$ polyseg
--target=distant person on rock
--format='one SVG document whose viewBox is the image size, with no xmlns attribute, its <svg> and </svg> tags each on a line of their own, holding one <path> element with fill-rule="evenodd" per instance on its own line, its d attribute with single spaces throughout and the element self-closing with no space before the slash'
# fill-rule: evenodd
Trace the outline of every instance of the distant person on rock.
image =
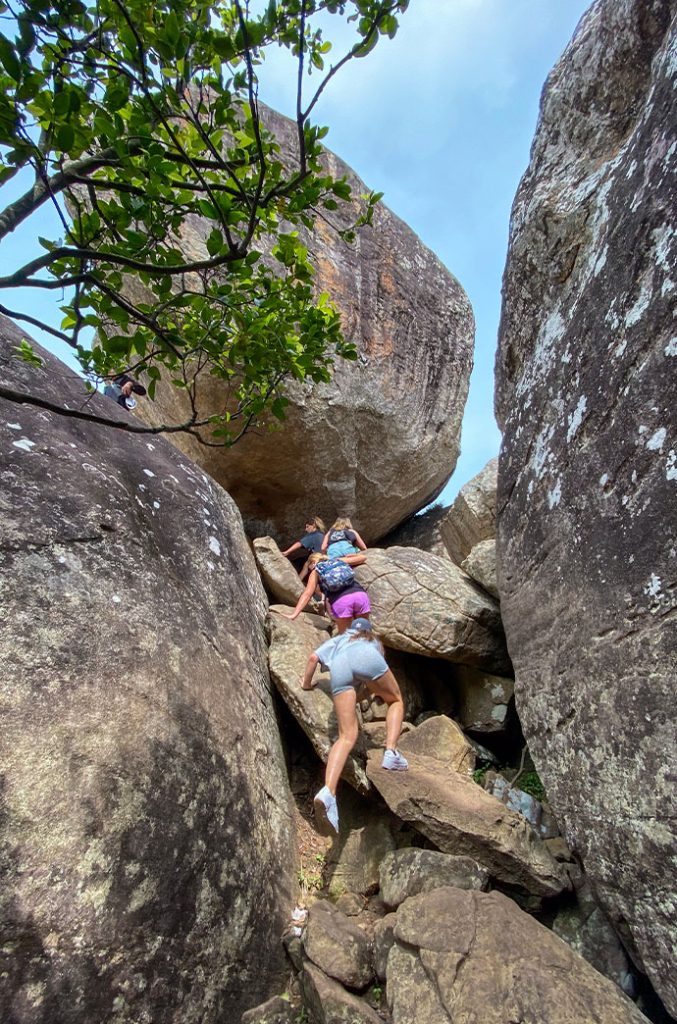
<svg viewBox="0 0 677 1024">
<path fill-rule="evenodd" d="M 367 546 L 359 534 L 353 529 L 350 518 L 343 517 L 336 520 L 323 539 L 321 548 L 330 558 L 343 556 L 357 553 L 361 550 L 366 550 Z"/>
<path fill-rule="evenodd" d="M 339 634 L 344 634 L 355 617 L 367 618 L 371 611 L 369 598 L 362 585 L 357 582 L 351 567 L 367 561 L 365 553 L 346 555 L 339 558 L 328 558 L 325 554 L 315 553 L 307 560 L 310 572 L 306 586 L 291 614 L 282 613 L 293 622 L 308 604 L 315 593 L 318 586 L 325 599 L 330 614 L 336 622 Z"/>
<path fill-rule="evenodd" d="M 293 559 L 301 555 L 307 559 L 299 573 L 301 580 L 305 579 L 309 572 L 308 561 L 308 556 L 321 550 L 321 546 L 326 532 L 326 528 L 323 520 L 316 516 L 308 518 L 305 524 L 305 533 L 301 538 L 281 553 L 285 557 Z"/>
<path fill-rule="evenodd" d="M 137 382 L 127 375 L 123 374 L 104 387 L 104 395 L 114 400 L 125 409 L 133 410 L 136 406 L 136 401 L 132 396 L 134 393 L 144 397 L 147 393 L 145 387 Z"/>
<path fill-rule="evenodd" d="M 383 648 L 368 619 L 361 617 L 355 619 L 349 629 L 322 644 L 309 657 L 301 684 L 304 690 L 313 689 L 313 677 L 319 663 L 330 672 L 331 693 L 338 726 L 338 738 L 330 750 L 326 766 L 325 784 L 314 798 L 315 815 L 321 831 L 328 833 L 331 826 L 338 834 L 339 826 L 336 790 L 341 774 L 358 735 L 358 723 L 356 713 L 356 691 L 362 684 L 387 704 L 386 725 L 386 745 L 382 765 L 385 770 L 405 771 L 409 764 L 396 747 L 401 731 L 404 714 L 404 703 L 399 686 L 383 655 Z"/>
</svg>

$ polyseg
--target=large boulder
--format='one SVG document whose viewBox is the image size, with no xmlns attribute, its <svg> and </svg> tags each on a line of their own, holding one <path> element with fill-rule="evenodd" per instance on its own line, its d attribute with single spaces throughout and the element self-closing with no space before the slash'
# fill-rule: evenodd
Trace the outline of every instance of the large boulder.
<svg viewBox="0 0 677 1024">
<path fill-rule="evenodd" d="M 448 887 L 410 898 L 399 907 L 394 924 L 394 942 L 388 955 L 386 970 L 388 1000 L 394 1024 L 451 1024 L 462 1021 L 476 1021 L 482 1024 L 513 1024 L 517 1021 L 544 1024 L 648 1024 L 647 1019 L 615 985 L 601 975 L 554 934 L 518 908 L 516 904 L 499 892 L 483 893 Z"/>
<path fill-rule="evenodd" d="M 304 585 L 295 569 L 287 558 L 283 556 L 276 542 L 271 537 L 260 537 L 253 540 L 253 551 L 260 574 L 264 584 L 274 599 L 284 604 L 295 606 L 304 589 Z"/>
<path fill-rule="evenodd" d="M 266 601 L 236 508 L 228 495 L 168 443 L 69 419 L 29 406 L 0 401 L 0 662 L 2 808 L 0 812 L 0 1019 L 17 1024 L 116 1022 L 157 1024 L 179 1018 L 187 1024 L 235 1020 L 248 1005 L 267 997 L 284 968 L 279 941 L 294 891 L 295 844 L 290 827 L 290 801 L 267 670 L 264 625 Z M 74 410 L 82 404 L 81 383 L 66 366 L 35 345 L 45 365 L 39 370 L 19 361 L 12 351 L 24 335 L 4 318 L 0 322 L 0 376 L 9 386 Z M 132 416 L 106 398 L 93 397 L 87 411 L 132 424 Z"/>
<path fill-rule="evenodd" d="M 497 366 L 497 413 L 505 429 L 499 476 L 499 580 L 502 614 L 515 667 L 517 707 L 529 747 L 570 846 L 578 852 L 604 908 L 673 1014 L 677 1014 L 674 853 L 677 843 L 674 680 L 677 645 L 677 435 L 677 347 L 674 318 L 676 171 L 674 61 L 677 6 L 673 0 L 600 0 L 591 7 L 546 84 L 532 157 L 513 207 Z"/>
<path fill-rule="evenodd" d="M 292 622 L 277 611 L 270 609 L 267 625 L 269 639 L 269 665 L 271 677 L 284 701 L 313 746 L 320 759 L 325 762 L 338 733 L 328 674 L 318 666 L 313 680 L 316 684 L 312 690 L 302 690 L 301 683 L 308 656 L 328 638 L 328 634 L 305 621 L 303 616 Z M 346 763 L 342 777 L 360 792 L 365 793 L 370 789 L 364 766 L 365 748 L 361 735 Z"/>
<path fill-rule="evenodd" d="M 499 609 L 497 602 L 466 577 L 452 561 L 412 548 L 392 547 L 385 550 L 373 549 L 369 551 L 366 564 L 359 566 L 354 574 L 368 592 L 373 609 L 372 618 L 376 629 L 387 646 L 416 654 L 469 664 L 498 673 L 510 671 L 510 661 L 506 648 Z"/>
<path fill-rule="evenodd" d="M 355 247 L 348 246 L 319 219 L 313 237 L 300 233 L 315 254 L 318 292 L 326 291 L 341 310 L 343 333 L 357 345 L 357 362 L 337 361 L 330 384 L 288 383 L 286 420 L 278 431 L 249 433 L 231 449 L 206 448 L 189 436 L 174 434 L 171 439 L 228 489 L 256 532 L 269 532 L 286 543 L 297 538 L 310 513 L 331 520 L 348 514 L 369 544 L 435 498 L 453 471 L 458 456 L 461 423 L 472 364 L 474 321 L 470 304 L 460 284 L 413 232 L 382 203 L 375 210 L 373 228 L 361 232 Z M 186 419 L 187 395 L 164 385 L 154 403 L 143 402 L 143 412 L 151 421 Z M 223 407 L 225 386 L 214 377 L 205 376 L 197 392 L 200 414 Z M 194 217 L 183 234 L 182 247 L 196 256 L 206 256 L 206 240 L 212 226 Z M 296 124 L 270 110 L 265 121 L 288 153 L 296 146 Z M 343 162 L 329 152 L 325 156 L 332 173 L 347 177 L 358 196 L 367 188 Z"/>
<path fill-rule="evenodd" d="M 554 896 L 569 886 L 566 873 L 544 846 L 525 819 L 509 809 L 471 780 L 435 759 L 408 751 L 409 770 L 405 772 L 388 772 L 380 767 L 380 755 L 370 750 L 367 767 L 368 777 L 394 813 L 426 837 L 442 852 L 474 858 L 495 880 L 537 896 Z"/>
<path fill-rule="evenodd" d="M 450 558 L 459 565 L 466 559 L 474 547 L 482 541 L 494 538 L 496 533 L 496 495 L 498 459 L 494 458 L 488 462 L 482 470 L 462 487 L 453 503 L 440 522 L 440 532 Z"/>
</svg>

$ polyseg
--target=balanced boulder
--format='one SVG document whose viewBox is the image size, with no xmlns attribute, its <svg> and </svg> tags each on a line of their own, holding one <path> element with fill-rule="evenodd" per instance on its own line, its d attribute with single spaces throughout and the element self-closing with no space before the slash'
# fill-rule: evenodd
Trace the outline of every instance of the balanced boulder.
<svg viewBox="0 0 677 1024">
<path fill-rule="evenodd" d="M 499 593 L 497 583 L 496 554 L 496 544 L 495 539 L 486 539 L 473 546 L 468 556 L 462 561 L 461 566 L 464 572 L 474 580 L 495 598 L 499 599 Z"/>
<path fill-rule="evenodd" d="M 677 158 L 674 131 L 677 109 L 674 75 L 677 17 L 676 3 L 647 0 L 600 0 L 592 5 L 546 84 L 530 163 L 513 205 L 497 365 L 496 410 L 505 431 L 500 461 L 498 543 L 501 610 L 515 667 L 517 710 L 535 762 L 568 841 L 580 857 L 603 906 L 637 963 L 649 976 L 671 1013 L 677 1015 L 674 852 L 677 847 L 675 656 L 677 647 L 677 348 L 675 333 Z"/>
<path fill-rule="evenodd" d="M 442 715 L 435 715 L 422 722 L 419 726 L 403 735 L 399 743 L 400 750 L 406 754 L 412 753 L 432 758 L 439 761 L 444 765 L 466 776 L 472 775 L 476 761 L 475 751 L 464 735 L 462 729 L 449 717 Z"/>
<path fill-rule="evenodd" d="M 273 432 L 250 432 L 231 448 L 206 448 L 189 436 L 173 434 L 173 440 L 232 494 L 247 522 L 269 524 L 267 530 L 286 543 L 297 538 L 310 513 L 332 521 L 339 515 L 349 515 L 370 544 L 436 497 L 453 471 L 458 456 L 461 423 L 472 365 L 474 320 L 469 300 L 457 280 L 413 232 L 382 203 L 375 210 L 373 227 L 361 233 L 356 248 L 347 245 L 319 219 L 312 237 L 301 228 L 301 238 L 315 254 L 317 292 L 326 292 L 340 310 L 344 335 L 356 343 L 357 361 L 336 360 L 331 382 L 324 384 L 289 381 L 285 390 L 289 401 L 284 422 Z M 185 419 L 189 396 L 164 383 L 158 389 L 156 403 L 143 403 L 142 413 L 154 421 Z M 222 409 L 227 388 L 223 381 L 204 374 L 197 390 L 199 416 Z M 278 137 L 284 158 L 297 146 L 297 124 L 269 109 L 264 114 L 267 128 Z M 213 224 L 193 217 L 182 238 L 182 247 L 196 256 L 207 255 L 206 241 Z M 346 176 L 357 197 L 368 190 L 349 167 L 330 152 L 325 155 L 332 174 Z M 356 203 L 348 212 L 344 227 L 361 212 Z"/>
<path fill-rule="evenodd" d="M 307 956 L 327 974 L 349 988 L 363 990 L 374 977 L 369 940 L 361 928 L 325 899 L 314 903 L 310 910 L 303 943 Z"/>
<path fill-rule="evenodd" d="M 287 558 L 282 555 L 276 542 L 271 537 L 261 537 L 253 540 L 253 548 L 258 568 L 265 586 L 274 599 L 284 604 L 294 606 L 305 588 L 297 572 Z"/>
</svg>

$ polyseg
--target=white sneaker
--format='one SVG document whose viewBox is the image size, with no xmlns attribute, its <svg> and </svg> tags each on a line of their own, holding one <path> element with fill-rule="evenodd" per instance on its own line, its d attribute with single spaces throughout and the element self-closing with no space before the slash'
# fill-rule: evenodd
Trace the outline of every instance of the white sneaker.
<svg viewBox="0 0 677 1024">
<path fill-rule="evenodd" d="M 398 750 L 394 750 L 386 749 L 384 753 L 381 767 L 386 770 L 399 771 L 406 771 L 408 768 L 408 762 Z"/>
<path fill-rule="evenodd" d="M 319 831 L 324 835 L 330 835 L 332 828 L 338 835 L 339 829 L 339 823 L 338 810 L 336 798 L 326 785 L 314 796 L 314 811 Z"/>
</svg>

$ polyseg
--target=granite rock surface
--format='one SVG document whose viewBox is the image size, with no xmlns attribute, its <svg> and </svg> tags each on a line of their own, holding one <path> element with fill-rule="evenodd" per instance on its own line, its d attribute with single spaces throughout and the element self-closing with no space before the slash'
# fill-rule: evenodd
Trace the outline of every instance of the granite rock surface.
<svg viewBox="0 0 677 1024">
<path fill-rule="evenodd" d="M 530 163 L 513 205 L 497 363 L 496 410 L 504 429 L 498 488 L 498 543 L 501 610 L 515 671 L 517 708 L 531 752 L 569 845 L 579 854 L 602 905 L 639 966 L 646 971 L 673 1016 L 677 1014 L 675 861 L 677 834 L 674 679 L 677 649 L 677 346 L 675 335 L 675 293 L 677 177 L 675 62 L 677 4 L 672 0 L 600 0 L 592 5 L 546 84 Z"/>
<path fill-rule="evenodd" d="M 2 779 L 0 822 L 0 1019 L 17 1024 L 120 1022 L 214 1024 L 267 997 L 284 969 L 279 940 L 293 892 L 295 856 L 288 786 L 267 671 L 264 626 L 266 602 L 238 511 L 228 495 L 168 442 L 83 423 L 29 406 L 0 401 L 0 706 L 0 772 Z M 20 362 L 11 351 L 23 335 L 4 318 L 0 322 L 0 376 L 11 386 L 77 409 L 83 402 L 82 383 L 66 366 L 35 345 L 45 364 L 39 370 Z M 131 415 L 100 395 L 87 408 L 132 424 Z"/>
<path fill-rule="evenodd" d="M 392 547 L 384 550 L 370 549 L 366 563 L 355 569 L 356 579 L 366 587 L 372 606 L 372 621 L 386 646 L 417 654 L 472 665 L 497 673 L 509 672 L 510 665 L 497 602 L 475 584 L 450 560 L 412 548 Z"/>
</svg>

